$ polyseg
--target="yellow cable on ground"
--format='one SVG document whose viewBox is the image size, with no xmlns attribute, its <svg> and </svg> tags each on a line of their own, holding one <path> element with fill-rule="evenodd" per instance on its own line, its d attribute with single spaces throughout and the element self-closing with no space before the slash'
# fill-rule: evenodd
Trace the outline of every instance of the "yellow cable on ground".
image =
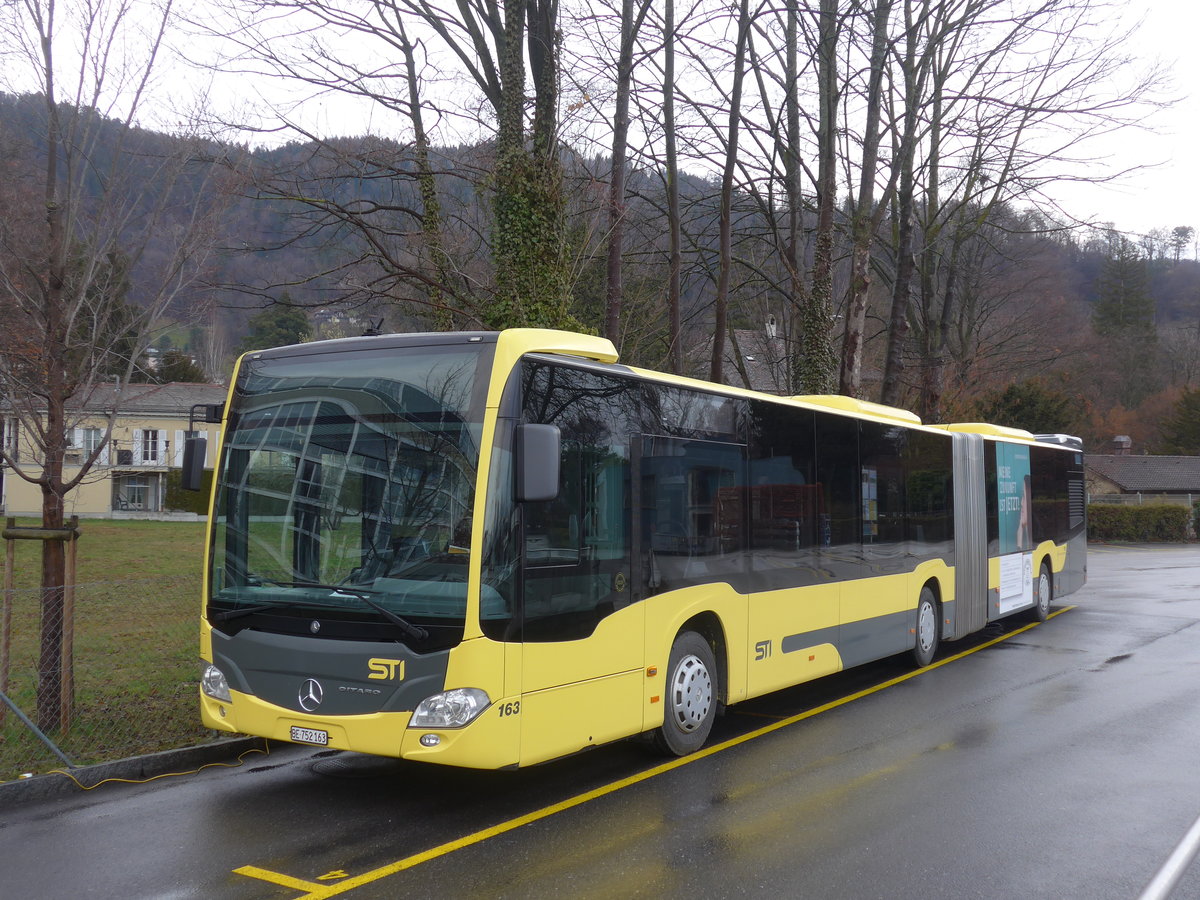
<svg viewBox="0 0 1200 900">
<path fill-rule="evenodd" d="M 185 772 L 164 773 L 144 779 L 138 780 L 134 779 L 112 778 L 104 779 L 89 787 L 84 785 L 70 772 L 60 769 L 52 770 L 45 774 L 52 775 L 61 775 L 71 780 L 80 788 L 86 792 L 108 783 L 144 784 L 163 778 L 194 775 L 207 768 L 214 767 L 222 767 L 233 768 L 241 766 L 246 756 L 253 753 L 260 753 L 270 756 L 269 744 L 264 748 L 250 748 L 239 755 L 235 763 L 218 762 L 205 764 L 194 770 Z"/>
</svg>

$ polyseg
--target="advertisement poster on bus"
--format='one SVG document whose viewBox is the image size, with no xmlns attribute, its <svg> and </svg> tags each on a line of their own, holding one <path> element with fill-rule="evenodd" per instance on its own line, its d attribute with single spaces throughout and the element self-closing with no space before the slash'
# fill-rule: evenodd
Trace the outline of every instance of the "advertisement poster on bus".
<svg viewBox="0 0 1200 900">
<path fill-rule="evenodd" d="M 1030 467 L 1030 451 L 1027 446 L 998 443 L 996 447 L 997 457 L 997 490 L 998 494 L 1000 571 L 999 613 L 1003 614 L 1032 603 L 1032 536 L 1031 532 L 1032 498 Z"/>
</svg>

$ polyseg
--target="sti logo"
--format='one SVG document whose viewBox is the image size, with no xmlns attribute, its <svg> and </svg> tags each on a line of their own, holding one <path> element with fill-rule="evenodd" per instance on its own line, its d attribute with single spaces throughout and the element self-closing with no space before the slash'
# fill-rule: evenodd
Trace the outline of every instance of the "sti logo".
<svg viewBox="0 0 1200 900">
<path fill-rule="evenodd" d="M 404 660 L 372 658 L 367 661 L 370 670 L 369 679 L 391 681 L 402 681 L 404 677 Z"/>
</svg>

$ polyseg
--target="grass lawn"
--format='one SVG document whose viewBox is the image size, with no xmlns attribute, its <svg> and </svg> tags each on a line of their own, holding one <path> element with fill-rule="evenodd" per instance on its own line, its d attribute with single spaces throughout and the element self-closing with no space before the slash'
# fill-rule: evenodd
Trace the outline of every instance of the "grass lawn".
<svg viewBox="0 0 1200 900">
<path fill-rule="evenodd" d="M 77 765 L 202 742 L 213 734 L 200 726 L 196 693 L 198 680 L 198 628 L 204 523 L 82 520 L 78 551 L 74 649 L 75 717 L 69 731 L 50 736 Z M 14 569 L 16 594 L 13 606 L 12 657 L 8 694 L 30 718 L 34 718 L 39 629 L 40 541 L 17 541 Z M 61 764 L 10 711 L 0 726 L 0 782 L 27 772 L 44 772 Z M 20 520 L 19 525 L 38 525 L 36 521 Z"/>
</svg>

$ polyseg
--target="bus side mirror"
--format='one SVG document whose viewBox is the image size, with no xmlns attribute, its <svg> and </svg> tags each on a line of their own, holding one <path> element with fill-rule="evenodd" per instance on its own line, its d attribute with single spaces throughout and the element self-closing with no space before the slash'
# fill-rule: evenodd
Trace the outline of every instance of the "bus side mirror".
<svg viewBox="0 0 1200 900">
<path fill-rule="evenodd" d="M 536 502 L 552 500 L 558 496 L 559 490 L 561 436 L 557 426 L 544 424 L 525 424 L 517 426 L 515 436 L 516 500 Z"/>
<path fill-rule="evenodd" d="M 195 437 L 189 437 L 184 440 L 181 486 L 185 490 L 199 492 L 202 488 L 202 480 L 204 463 L 207 452 L 207 438 Z"/>
</svg>

